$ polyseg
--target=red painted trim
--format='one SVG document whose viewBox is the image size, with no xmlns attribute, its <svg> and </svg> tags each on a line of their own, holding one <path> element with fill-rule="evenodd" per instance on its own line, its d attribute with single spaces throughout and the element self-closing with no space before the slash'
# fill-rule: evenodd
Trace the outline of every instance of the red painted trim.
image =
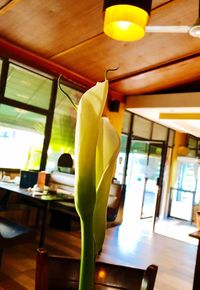
<svg viewBox="0 0 200 290">
<path fill-rule="evenodd" d="M 77 86 L 86 90 L 91 87 L 96 83 L 62 66 L 40 56 L 23 48 L 22 48 L 0 38 L 0 56 L 9 58 L 26 65 L 43 72 L 57 77 L 62 74 L 66 80 L 73 84 L 77 85 Z M 123 101 L 123 96 L 117 92 L 113 91 L 114 90 L 109 90 L 109 98 L 112 99 Z"/>
</svg>

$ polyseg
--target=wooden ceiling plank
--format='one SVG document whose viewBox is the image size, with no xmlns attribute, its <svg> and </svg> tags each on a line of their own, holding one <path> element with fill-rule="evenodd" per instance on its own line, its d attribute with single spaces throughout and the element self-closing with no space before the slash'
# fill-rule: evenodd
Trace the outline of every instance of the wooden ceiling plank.
<svg viewBox="0 0 200 290">
<path fill-rule="evenodd" d="M 159 74 L 166 70 L 165 76 L 168 76 L 169 63 L 172 63 L 184 57 L 193 55 L 199 52 L 199 40 L 189 37 L 188 35 L 147 33 L 143 39 L 137 42 L 131 43 L 118 42 L 110 39 L 102 33 L 103 25 L 102 4 L 101 0 L 94 1 L 90 0 L 81 1 L 79 6 L 74 0 L 48 0 L 28 0 L 22 1 L 20 5 L 16 5 L 12 12 L 2 16 L 0 23 L 0 34 L 2 38 L 7 40 L 36 54 L 45 59 L 53 61 L 58 66 L 73 72 L 78 75 L 94 83 L 103 80 L 106 69 L 120 66 L 118 70 L 109 76 L 113 79 L 118 79 L 128 77 L 126 86 L 126 82 L 113 84 L 113 88 L 119 88 L 119 95 L 124 95 L 123 88 L 126 94 L 134 93 L 135 88 L 139 93 L 144 89 L 144 93 L 155 89 L 156 84 L 159 89 L 162 84 L 162 78 Z M 150 20 L 150 25 L 191 25 L 196 18 L 198 7 L 198 0 L 176 0 L 153 0 L 153 9 Z M 163 80 L 163 85 L 172 86 L 182 82 L 179 78 L 183 78 L 182 83 L 186 80 L 184 75 L 178 71 L 177 82 L 175 77 L 169 77 L 169 82 Z M 191 68 L 191 78 L 196 77 Z M 176 70 L 169 72 L 174 76 Z M 157 67 L 158 69 L 158 74 L 154 74 Z M 155 76 L 155 81 L 152 80 L 151 76 Z M 148 70 L 153 73 L 143 73 Z M 132 77 L 137 74 L 138 78 Z M 163 70 L 159 70 L 164 66 Z"/>
<path fill-rule="evenodd" d="M 78 6 L 75 0 L 47 0 L 25 0 L 21 2 L 20 7 L 16 6 L 12 11 L 13 12 L 2 16 L 0 23 L 0 35 L 5 39 L 47 58 L 51 57 L 88 39 L 102 32 L 103 23 L 102 10 L 102 1 L 100 0 L 93 1 L 89 0 L 79 1 Z"/>
<path fill-rule="evenodd" d="M 50 73 L 57 77 L 61 74 L 65 77 L 69 79 L 69 81 L 82 85 L 85 88 L 91 87 L 95 83 L 88 79 L 77 74 L 64 67 L 59 65 L 36 54 L 27 50 L 10 43 L 0 38 L 0 54 L 1 56 L 10 58 L 18 62 L 23 63 L 35 69 L 41 70 L 45 73 Z"/>
<path fill-rule="evenodd" d="M 132 43 L 126 43 L 114 41 L 101 34 L 84 43 L 84 41 L 77 46 L 72 47 L 64 53 L 53 57 L 53 60 L 65 66 L 74 68 L 77 72 L 95 80 L 99 80 L 103 79 L 105 69 L 109 67 L 119 67 L 119 70 L 112 74 L 111 82 L 129 76 L 139 74 L 147 70 L 153 70 L 158 67 L 159 68 L 173 62 L 178 61 L 182 58 L 190 57 L 191 56 L 199 51 L 199 40 L 193 38 L 186 34 L 163 34 L 147 33 L 143 40 Z M 152 19 L 156 18 L 158 24 L 163 24 L 165 21 L 168 24 L 183 24 L 186 19 L 191 24 L 195 18 L 195 7 L 190 8 L 191 4 L 188 0 L 184 1 L 186 5 L 181 5 L 178 8 L 181 16 L 179 21 L 178 19 L 176 1 L 179 6 L 180 0 L 167 3 L 169 11 L 163 6 L 153 12 Z M 169 22 L 171 18 L 173 22 Z"/>
<path fill-rule="evenodd" d="M 52 75 L 57 77 L 61 74 L 70 83 L 75 85 L 84 91 L 93 86 L 95 82 L 64 67 L 52 61 L 46 59 L 36 54 L 19 47 L 8 42 L 0 38 L 0 55 L 5 57 L 12 58 L 12 59 L 22 63 L 36 69 Z M 124 102 L 124 96 L 113 90 L 109 89 L 109 98 Z"/>
<path fill-rule="evenodd" d="M 126 95 L 132 95 L 147 94 L 155 92 L 164 89 L 176 87 L 182 84 L 186 84 L 191 82 L 195 80 L 200 80 L 200 56 L 193 57 L 194 58 L 180 62 L 180 63 L 167 66 L 163 68 L 155 69 L 155 70 L 140 74 L 118 82 L 113 84 L 111 84 L 111 88 L 117 91 L 122 92 Z"/>
<path fill-rule="evenodd" d="M 120 83 L 118 82 L 122 80 L 124 81 L 125 79 L 129 79 L 132 77 L 137 76 L 144 73 L 148 73 L 148 72 L 152 71 L 166 67 L 168 67 L 172 65 L 175 65 L 187 60 L 192 59 L 196 57 L 200 56 L 200 52 L 197 52 L 193 51 L 187 54 L 188 55 L 183 55 L 179 57 L 169 60 L 165 62 L 155 64 L 151 66 L 135 72 L 125 76 L 122 76 L 118 78 L 115 78 L 109 82 L 113 84 L 116 83 Z"/>
<path fill-rule="evenodd" d="M 4 15 L 6 13 L 10 10 L 15 7 L 15 5 L 19 4 L 18 3 L 22 1 L 23 0 L 12 0 L 10 1 L 1 8 L 0 9 L 0 16 Z"/>
<path fill-rule="evenodd" d="M 75 44 L 73 47 L 69 48 L 66 49 L 50 57 L 49 59 L 53 60 L 58 58 L 61 57 L 67 53 L 69 53 L 71 50 L 78 49 L 83 45 L 85 45 L 90 42 L 97 38 L 101 35 L 103 34 L 103 30 L 102 32 L 95 35 L 85 40 L 80 42 L 80 43 Z M 175 0 L 154 0 L 152 4 L 152 9 L 157 9 L 162 6 L 165 5 L 170 2 Z"/>
<path fill-rule="evenodd" d="M 56 54 L 49 58 L 51 60 L 55 60 L 59 58 L 64 56 L 71 51 L 76 50 L 74 49 L 78 49 L 81 48 L 84 44 L 84 46 L 90 43 L 91 42 L 95 41 L 93 40 L 95 39 L 102 35 L 103 33 L 104 32 L 100 33 L 88 39 L 76 44 L 76 45 L 70 48 L 68 48 Z"/>
</svg>

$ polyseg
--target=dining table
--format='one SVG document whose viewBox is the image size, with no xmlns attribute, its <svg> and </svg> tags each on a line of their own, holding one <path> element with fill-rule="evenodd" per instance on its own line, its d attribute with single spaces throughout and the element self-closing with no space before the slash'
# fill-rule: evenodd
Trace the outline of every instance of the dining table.
<svg viewBox="0 0 200 290">
<path fill-rule="evenodd" d="M 32 188 L 23 188 L 19 186 L 20 185 L 13 182 L 8 182 L 0 181 L 0 191 L 2 190 L 3 191 L 3 195 L 1 199 L 0 200 L 0 208 L 6 208 L 13 193 L 20 197 L 21 197 L 33 202 L 33 204 L 43 210 L 43 214 L 42 216 L 40 230 L 39 243 L 38 247 L 44 247 L 45 243 L 46 231 L 47 227 L 48 215 L 51 203 L 59 201 L 64 201 L 73 202 L 74 200 L 74 196 L 70 193 L 61 193 L 52 192 L 47 190 L 40 192 L 41 191 L 36 191 Z"/>
</svg>

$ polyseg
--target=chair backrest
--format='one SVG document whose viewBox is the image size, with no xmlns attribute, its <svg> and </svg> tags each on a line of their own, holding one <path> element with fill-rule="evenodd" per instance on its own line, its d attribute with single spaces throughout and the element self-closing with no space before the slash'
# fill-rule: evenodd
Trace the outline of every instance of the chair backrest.
<svg viewBox="0 0 200 290">
<path fill-rule="evenodd" d="M 57 290 L 78 289 L 79 270 L 80 264 L 80 260 L 75 258 L 56 256 L 50 256 L 45 249 L 38 249 L 37 252 L 36 269 L 35 286 L 35 290 Z M 96 262 L 95 283 L 95 289 L 102 290 L 110 289 L 137 290 L 153 290 L 156 276 L 157 272 L 157 265 L 150 265 L 146 270 L 124 266 L 110 264 L 98 261 Z"/>
</svg>

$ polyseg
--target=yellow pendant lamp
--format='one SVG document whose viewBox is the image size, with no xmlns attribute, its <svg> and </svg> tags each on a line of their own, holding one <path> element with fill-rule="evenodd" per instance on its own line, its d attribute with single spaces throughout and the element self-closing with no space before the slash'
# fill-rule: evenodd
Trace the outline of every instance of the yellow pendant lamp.
<svg viewBox="0 0 200 290">
<path fill-rule="evenodd" d="M 104 0 L 104 5 L 103 10 L 105 11 L 104 22 L 104 33 L 113 39 L 123 41 L 133 41 L 138 40 L 144 37 L 145 31 L 145 27 L 149 19 L 150 12 L 151 10 L 151 6 L 152 0 Z"/>
</svg>

